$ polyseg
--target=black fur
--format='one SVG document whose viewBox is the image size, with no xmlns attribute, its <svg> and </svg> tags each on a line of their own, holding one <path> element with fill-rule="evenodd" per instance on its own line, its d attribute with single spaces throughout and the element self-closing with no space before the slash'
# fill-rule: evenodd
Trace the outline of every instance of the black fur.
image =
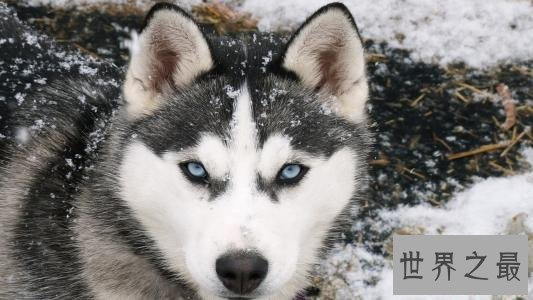
<svg viewBox="0 0 533 300">
<path fill-rule="evenodd" d="M 42 279 L 28 286 L 32 291 L 44 298 L 73 297 L 79 299 L 90 298 L 87 287 L 81 279 L 81 267 L 78 257 L 78 250 L 73 241 L 72 223 L 76 218 L 75 200 L 88 169 L 92 168 L 99 145 L 94 145 L 97 149 L 90 149 L 92 134 L 99 131 L 104 132 L 106 123 L 117 103 L 108 100 L 119 99 L 115 88 L 100 87 L 98 97 L 84 92 L 78 81 L 67 82 L 73 85 L 53 85 L 38 96 L 55 103 L 40 103 L 43 110 L 37 112 L 44 118 L 46 125 L 66 135 L 66 141 L 57 152 L 54 159 L 41 163 L 47 167 L 36 174 L 27 193 L 21 209 L 23 213 L 14 233 L 18 237 L 13 244 L 13 253 L 17 253 L 17 259 L 32 276 Z M 83 95 L 87 96 L 85 104 L 76 105 L 71 95 Z M 70 116 L 58 115 L 54 105 L 71 112 Z M 36 115 L 25 109 L 24 116 L 15 119 L 21 120 Z M 69 286 L 69 291 L 60 291 L 49 288 L 55 286 Z M 40 135 L 53 135 L 45 129 Z M 95 83 L 90 82 L 85 86 L 94 87 Z M 50 89 L 55 92 L 49 94 Z M 102 99 L 103 94 L 108 97 Z M 49 274 L 55 274 L 52 278 Z"/>
</svg>

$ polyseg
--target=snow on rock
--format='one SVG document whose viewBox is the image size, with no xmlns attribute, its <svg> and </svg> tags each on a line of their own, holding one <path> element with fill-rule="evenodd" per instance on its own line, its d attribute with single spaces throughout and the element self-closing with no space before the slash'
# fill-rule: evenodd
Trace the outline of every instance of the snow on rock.
<svg viewBox="0 0 533 300">
<path fill-rule="evenodd" d="M 395 210 L 384 210 L 379 213 L 379 225 L 384 232 L 404 231 L 414 234 L 485 235 L 508 234 L 527 234 L 533 238 L 533 171 L 524 174 L 503 178 L 488 178 L 455 195 L 443 208 L 437 208 L 423 204 L 412 207 L 403 206 Z M 325 298 L 346 299 L 360 298 L 365 299 L 449 299 L 449 297 L 439 296 L 404 297 L 392 295 L 392 265 L 390 259 L 370 252 L 364 247 L 349 244 L 337 246 L 319 270 L 327 279 L 321 286 Z M 533 148 L 527 148 L 522 152 L 529 164 L 533 166 Z M 453 299 L 491 299 L 491 296 L 470 296 L 458 297 L 454 296 Z M 533 296 L 533 278 L 529 277 L 529 297 Z M 533 245 L 530 241 L 530 263 L 533 256 Z M 531 264 L 529 272 L 533 272 Z"/>
</svg>

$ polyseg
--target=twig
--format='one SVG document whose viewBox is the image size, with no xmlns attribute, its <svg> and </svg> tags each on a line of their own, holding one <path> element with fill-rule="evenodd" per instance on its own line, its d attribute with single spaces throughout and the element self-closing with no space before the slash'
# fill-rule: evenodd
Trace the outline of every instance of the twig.
<svg viewBox="0 0 533 300">
<path fill-rule="evenodd" d="M 94 52 L 91 51 L 87 49 L 75 42 L 71 42 L 73 46 L 74 46 L 80 50 L 82 52 L 84 52 L 89 55 L 96 59 L 102 59 L 99 55 Z"/>
<path fill-rule="evenodd" d="M 489 97 L 493 96 L 489 93 L 485 91 L 483 91 L 473 86 L 466 83 L 460 82 L 456 83 L 460 86 L 468 89 L 475 93 L 477 93 L 484 96 Z"/>
<path fill-rule="evenodd" d="M 496 88 L 497 92 L 501 96 L 505 112 L 506 118 L 504 123 L 501 127 L 504 131 L 508 130 L 516 124 L 517 111 L 510 92 L 508 86 L 501 82 Z"/>
<path fill-rule="evenodd" d="M 367 55 L 367 62 L 385 62 L 388 60 L 386 55 L 377 53 L 370 53 L 368 54 Z"/>
<path fill-rule="evenodd" d="M 493 121 L 497 127 L 501 127 L 501 125 L 499 121 L 498 121 L 496 117 L 492 116 L 491 117 Z"/>
<path fill-rule="evenodd" d="M 396 166 L 403 174 L 404 172 L 406 173 L 414 175 L 422 179 L 426 179 L 426 178 L 423 174 L 416 172 L 414 168 L 410 169 L 405 166 L 401 164 L 397 164 Z"/>
<path fill-rule="evenodd" d="M 469 99 L 468 99 L 458 91 L 455 91 L 454 95 L 459 99 L 465 103 L 468 104 L 470 102 Z"/>
<path fill-rule="evenodd" d="M 434 205 L 440 207 L 442 206 L 442 203 L 436 200 L 429 198 L 428 201 Z"/>
<path fill-rule="evenodd" d="M 389 160 L 382 158 L 381 159 L 377 159 L 370 162 L 371 165 L 383 166 L 387 166 L 390 162 Z"/>
<path fill-rule="evenodd" d="M 509 144 L 509 142 L 503 142 L 505 143 L 501 143 L 484 145 L 478 148 L 471 150 L 463 152 L 448 155 L 447 158 L 449 160 L 454 160 L 460 158 L 471 156 L 482 153 L 487 152 L 493 151 L 499 149 L 507 147 Z"/>
<path fill-rule="evenodd" d="M 433 139 L 438 142 L 440 143 L 451 152 L 452 150 L 452 149 L 445 141 L 441 139 L 433 132 Z"/>
<path fill-rule="evenodd" d="M 257 26 L 258 20 L 252 17 L 251 13 L 240 12 L 226 4 L 218 1 L 207 3 L 201 3 L 192 7 L 192 11 L 197 17 L 199 21 L 203 23 L 212 24 L 219 33 L 245 31 L 250 31 L 257 30 Z"/>
<path fill-rule="evenodd" d="M 524 131 L 521 133 L 514 139 L 512 141 L 506 149 L 502 152 L 500 156 L 503 157 L 507 154 L 512 147 L 517 144 L 518 141 L 523 138 L 524 135 L 529 131 L 530 131 L 530 127 L 526 127 Z"/>
<path fill-rule="evenodd" d="M 421 95 L 416 98 L 416 99 L 412 101 L 410 105 L 411 107 L 415 107 L 418 103 L 418 102 L 422 100 L 426 95 L 427 94 L 423 93 Z"/>
<path fill-rule="evenodd" d="M 517 174 L 515 172 L 504 167 L 500 165 L 493 161 L 490 161 L 489 164 L 491 166 L 494 168 L 503 172 L 507 175 L 513 175 Z"/>
</svg>

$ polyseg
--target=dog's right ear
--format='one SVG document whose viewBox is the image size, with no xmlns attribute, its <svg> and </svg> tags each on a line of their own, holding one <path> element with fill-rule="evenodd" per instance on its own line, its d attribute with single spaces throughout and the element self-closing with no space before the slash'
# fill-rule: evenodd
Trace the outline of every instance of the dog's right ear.
<svg viewBox="0 0 533 300">
<path fill-rule="evenodd" d="M 214 63 L 209 46 L 205 37 L 198 26 L 190 16 L 177 6 L 167 3 L 158 3 L 150 10 L 144 22 L 143 28 L 138 38 L 131 47 L 131 57 L 123 89 L 130 116 L 135 117 L 150 112 L 161 104 L 163 94 L 175 88 L 181 88 L 189 84 L 199 75 L 213 68 Z"/>
</svg>

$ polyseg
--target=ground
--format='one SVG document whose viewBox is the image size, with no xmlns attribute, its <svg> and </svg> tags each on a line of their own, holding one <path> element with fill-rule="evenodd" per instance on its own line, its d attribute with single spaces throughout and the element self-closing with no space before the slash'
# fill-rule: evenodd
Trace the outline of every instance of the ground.
<svg viewBox="0 0 533 300">
<path fill-rule="evenodd" d="M 323 299 L 387 299 L 392 297 L 390 234 L 498 234 L 513 233 L 528 234 L 533 242 L 533 155 L 531 126 L 533 119 L 533 48 L 529 45 L 533 38 L 533 5 L 530 1 L 512 0 L 495 0 L 489 5 L 480 0 L 460 1 L 367 1 L 347 2 L 357 21 L 366 45 L 371 94 L 369 107 L 376 144 L 372 162 L 370 194 L 361 211 L 355 215 L 353 229 L 345 234 L 332 253 L 317 270 L 316 285 L 310 292 Z M 7 1 L 22 20 L 77 54 L 79 73 L 92 71 L 97 61 L 105 60 L 123 68 L 129 59 L 127 45 L 132 33 L 141 24 L 142 16 L 150 1 L 115 1 L 111 4 L 103 4 L 99 1 L 61 1 L 30 0 L 26 1 Z M 241 30 L 293 30 L 310 12 L 327 1 L 289 1 L 268 5 L 256 0 L 227 1 L 228 6 L 190 1 L 184 4 L 214 32 L 229 32 Z M 12 110 L 28 93 L 28 82 L 37 86 L 49 78 L 26 74 L 12 62 L 0 63 L 0 110 Z M 516 111 L 516 123 L 510 128 L 502 129 L 507 117 L 502 94 L 497 91 L 498 84 L 506 84 Z M 0 118 L 0 139 L 10 136 Z M 44 72 L 51 78 L 65 70 L 57 69 Z M 33 38 L 29 36 L 26 43 L 31 43 Z M 41 71 L 47 68 L 36 64 Z M 23 78 L 17 81 L 13 74 Z M 530 297 L 533 292 L 530 279 Z"/>
</svg>

